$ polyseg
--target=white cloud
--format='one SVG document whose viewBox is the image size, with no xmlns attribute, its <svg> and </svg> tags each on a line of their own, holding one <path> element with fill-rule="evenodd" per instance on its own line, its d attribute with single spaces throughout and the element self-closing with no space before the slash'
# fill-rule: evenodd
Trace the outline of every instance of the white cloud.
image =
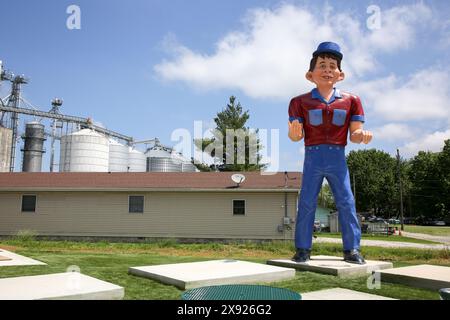
<svg viewBox="0 0 450 320">
<path fill-rule="evenodd" d="M 412 157 L 416 155 L 420 151 L 426 151 L 437 152 L 441 151 L 444 145 L 444 140 L 450 139 L 450 129 L 444 131 L 437 131 L 422 137 L 415 141 L 408 143 L 400 149 L 402 156 L 408 157 Z"/>
<path fill-rule="evenodd" d="M 381 28 L 373 30 L 369 35 L 367 40 L 374 46 L 379 49 L 388 52 L 392 52 L 400 49 L 404 49 L 408 48 L 414 43 L 416 28 L 411 27 L 429 21 L 432 17 L 432 13 L 431 9 L 422 3 L 418 3 L 411 5 L 394 7 L 380 12 Z"/>
<path fill-rule="evenodd" d="M 381 12 L 381 29 L 373 31 L 367 29 L 364 21 L 362 25 L 352 13 L 344 12 L 330 17 L 325 13 L 334 10 L 329 6 L 324 6 L 325 17 L 318 17 L 307 9 L 285 4 L 273 10 L 263 9 L 250 10 L 245 18 L 243 31 L 231 31 L 216 43 L 215 53 L 209 55 L 194 51 L 176 42 L 171 34 L 165 44 L 174 56 L 173 60 L 166 60 L 155 66 L 154 70 L 161 79 L 169 81 L 182 81 L 196 88 L 207 89 L 217 89 L 222 88 L 239 89 L 249 96 L 256 98 L 285 98 L 310 89 L 310 85 L 304 78 L 311 55 L 320 41 L 332 39 L 342 45 L 344 53 L 343 67 L 348 77 L 361 76 L 370 71 L 376 71 L 377 62 L 374 56 L 378 51 L 387 52 L 407 49 L 415 40 L 415 25 L 429 20 L 431 15 L 429 8 L 423 4 L 395 7 Z"/>
<path fill-rule="evenodd" d="M 417 135 L 417 130 L 405 124 L 399 123 L 390 123 L 380 127 L 376 128 L 372 130 L 374 135 L 374 139 L 378 140 L 391 141 L 405 140 L 409 140 Z"/>
<path fill-rule="evenodd" d="M 450 89 L 449 85 L 450 77 L 450 73 L 446 70 L 437 70 L 433 68 L 419 71 L 406 80 L 393 74 L 387 77 L 374 80 L 354 85 L 357 93 L 366 99 L 366 105 L 371 106 L 371 111 L 387 120 L 392 121 L 426 120 L 435 119 L 445 121 L 450 117 L 450 112 L 448 106 L 448 102 L 450 98 Z"/>
</svg>

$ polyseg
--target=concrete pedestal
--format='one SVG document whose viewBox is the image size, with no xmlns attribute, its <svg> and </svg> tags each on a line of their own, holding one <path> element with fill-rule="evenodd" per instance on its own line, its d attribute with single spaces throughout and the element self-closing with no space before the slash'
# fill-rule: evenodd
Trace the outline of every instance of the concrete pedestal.
<svg viewBox="0 0 450 320">
<path fill-rule="evenodd" d="M 99 300 L 122 299 L 124 295 L 124 288 L 92 277 L 75 272 L 62 273 L 45 275 L 6 278 L 0 279 L 0 300 L 94 300 Z"/>
<path fill-rule="evenodd" d="M 136 267 L 129 268 L 129 273 L 159 281 L 166 284 L 174 285 L 181 289 L 188 289 L 206 286 L 216 285 L 270 282 L 291 279 L 295 277 L 295 269 L 289 268 L 279 267 L 243 261 L 233 260 L 215 260 L 211 261 L 173 264 Z"/>
<path fill-rule="evenodd" d="M 310 261 L 303 263 L 298 263 L 288 259 L 272 260 L 267 261 L 267 264 L 285 267 L 294 268 L 301 271 L 308 271 L 329 274 L 341 277 L 356 277 L 370 274 L 375 270 L 392 268 L 393 264 L 390 262 L 367 260 L 365 265 L 354 264 L 345 262 L 342 257 L 326 256 L 312 256 Z"/>
<path fill-rule="evenodd" d="M 310 292 L 304 293 L 302 295 L 302 300 L 396 300 L 396 299 L 391 298 L 373 294 L 346 289 L 338 288 L 334 288 L 332 289 L 328 289 Z"/>
<path fill-rule="evenodd" d="M 402 284 L 414 287 L 437 290 L 450 287 L 450 267 L 423 264 L 414 266 L 404 267 L 377 271 L 382 281 Z"/>
<path fill-rule="evenodd" d="M 5 266 L 16 266 L 35 265 L 46 265 L 45 263 L 26 257 L 6 250 L 2 249 L 0 251 L 0 267 Z"/>
</svg>

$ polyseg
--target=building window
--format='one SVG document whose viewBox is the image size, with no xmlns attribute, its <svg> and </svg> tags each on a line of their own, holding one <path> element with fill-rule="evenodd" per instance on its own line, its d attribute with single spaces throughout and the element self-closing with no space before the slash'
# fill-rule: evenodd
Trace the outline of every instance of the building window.
<svg viewBox="0 0 450 320">
<path fill-rule="evenodd" d="M 144 211 L 144 196 L 129 196 L 129 213 L 143 213 Z"/>
<path fill-rule="evenodd" d="M 21 211 L 24 212 L 35 212 L 36 210 L 36 195 L 22 195 L 22 207 Z"/>
<path fill-rule="evenodd" d="M 233 215 L 245 215 L 245 200 L 233 200 Z"/>
</svg>

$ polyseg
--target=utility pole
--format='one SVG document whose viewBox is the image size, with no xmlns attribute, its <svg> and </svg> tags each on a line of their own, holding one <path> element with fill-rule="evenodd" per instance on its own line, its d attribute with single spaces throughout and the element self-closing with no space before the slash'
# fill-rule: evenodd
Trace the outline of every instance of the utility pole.
<svg viewBox="0 0 450 320">
<path fill-rule="evenodd" d="M 404 231 L 403 209 L 402 188 L 401 172 L 400 167 L 400 158 L 399 149 L 397 149 L 397 167 L 399 183 L 400 195 L 400 217 L 401 227 L 401 231 Z"/>
</svg>

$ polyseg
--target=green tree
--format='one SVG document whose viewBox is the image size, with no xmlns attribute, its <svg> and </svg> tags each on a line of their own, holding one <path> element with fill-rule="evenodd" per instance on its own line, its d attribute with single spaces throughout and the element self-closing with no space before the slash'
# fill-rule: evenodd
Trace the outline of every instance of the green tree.
<svg viewBox="0 0 450 320">
<path fill-rule="evenodd" d="M 349 169 L 352 190 L 356 189 L 356 207 L 358 211 L 372 211 L 375 215 L 380 216 L 390 217 L 399 212 L 398 207 L 399 202 L 398 191 L 398 186 L 396 176 L 396 160 L 387 153 L 374 149 L 368 150 L 351 151 L 347 157 L 347 161 Z M 356 186 L 352 185 L 355 181 Z"/>
<path fill-rule="evenodd" d="M 445 140 L 443 149 L 439 156 L 438 162 L 440 174 L 440 182 L 442 194 L 441 203 L 442 201 L 442 206 L 441 217 L 450 222 L 450 139 L 447 140 Z"/>
<path fill-rule="evenodd" d="M 321 206 L 332 210 L 335 211 L 337 210 L 332 192 L 330 187 L 328 183 L 324 183 L 321 188 L 321 190 L 319 194 L 318 203 Z"/>
<path fill-rule="evenodd" d="M 250 130 L 250 128 L 244 126 L 250 117 L 248 111 L 243 112 L 243 109 L 239 102 L 236 102 L 236 97 L 231 96 L 226 108 L 217 114 L 214 120 L 217 126 L 213 132 L 213 138 L 209 139 L 198 139 L 194 140 L 195 146 L 215 159 L 220 165 L 216 166 L 209 167 L 221 171 L 259 171 L 265 168 L 266 164 L 261 163 L 261 156 L 259 152 L 262 148 L 258 135 L 259 130 Z M 208 165 L 199 165 L 199 170 L 207 170 Z"/>
<path fill-rule="evenodd" d="M 419 151 L 419 153 L 411 160 L 408 174 L 412 184 L 411 193 L 413 212 L 413 216 L 420 216 L 428 218 L 439 216 L 442 210 L 441 203 L 442 192 L 441 181 L 439 166 L 439 153 Z"/>
</svg>

